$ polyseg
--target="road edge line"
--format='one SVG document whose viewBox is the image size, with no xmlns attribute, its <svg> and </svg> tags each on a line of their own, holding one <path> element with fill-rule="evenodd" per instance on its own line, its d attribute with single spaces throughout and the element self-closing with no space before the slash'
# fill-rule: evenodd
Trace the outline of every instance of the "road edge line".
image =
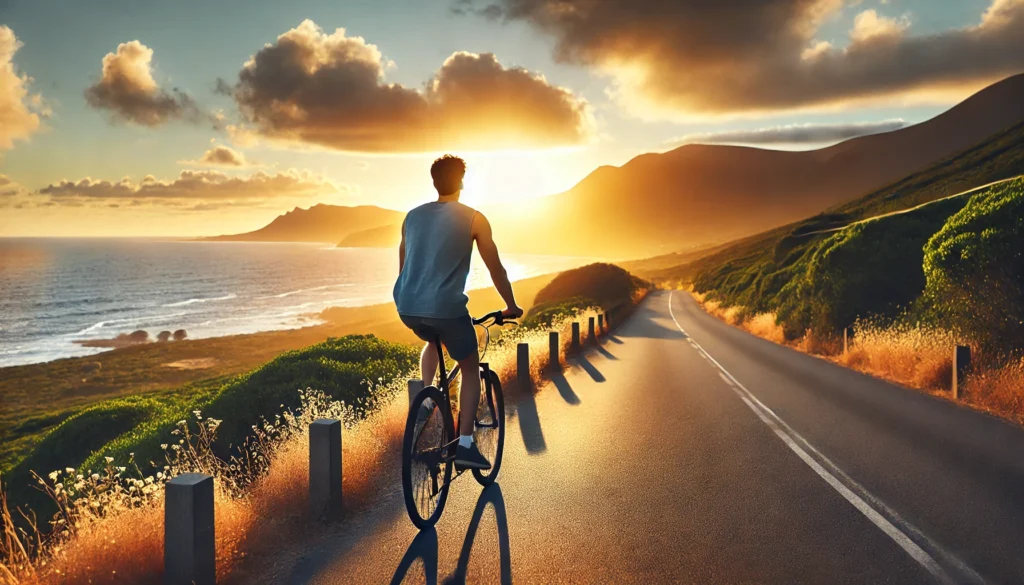
<svg viewBox="0 0 1024 585">
<path fill-rule="evenodd" d="M 927 541 L 930 547 L 945 553 L 945 551 L 893 511 L 821 453 L 746 388 L 696 341 L 681 326 L 674 314 L 672 303 L 675 291 L 671 291 L 668 300 L 669 314 L 676 326 L 687 338 L 693 347 L 718 369 L 723 379 L 753 412 L 803 461 L 845 499 L 924 568 L 941 582 L 952 584 L 957 583 L 935 559 L 909 536 L 870 504 L 860 493 L 879 505 L 900 524 L 911 528 L 918 537 Z M 958 559 L 946 553 L 945 557 L 976 582 L 985 583 L 980 576 Z M 806 446 L 824 461 L 820 463 L 802 447 L 800 443 Z M 850 485 L 843 482 L 836 475 L 842 476 Z M 826 465 L 837 473 L 826 469 Z"/>
</svg>

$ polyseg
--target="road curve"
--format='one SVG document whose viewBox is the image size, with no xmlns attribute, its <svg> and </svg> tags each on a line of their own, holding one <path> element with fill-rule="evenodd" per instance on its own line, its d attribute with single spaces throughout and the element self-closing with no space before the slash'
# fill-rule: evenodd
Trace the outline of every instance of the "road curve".
<svg viewBox="0 0 1024 585">
<path fill-rule="evenodd" d="M 509 407 L 504 463 L 497 484 L 483 491 L 467 474 L 454 483 L 445 512 L 435 530 L 418 533 L 405 515 L 399 486 L 381 495 L 379 504 L 320 543 L 276 564 L 263 578 L 277 583 L 952 583 L 1024 581 L 1024 436 L 1021 428 L 933 397 L 903 389 L 757 338 L 706 315 L 687 294 L 663 292 L 651 295 L 611 338 L 579 359 L 576 366 L 531 398 Z"/>
</svg>

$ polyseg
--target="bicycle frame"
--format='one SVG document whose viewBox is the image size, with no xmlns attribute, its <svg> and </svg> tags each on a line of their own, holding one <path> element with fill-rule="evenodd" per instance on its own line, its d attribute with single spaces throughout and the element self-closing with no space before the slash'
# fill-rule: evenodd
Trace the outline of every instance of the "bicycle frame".
<svg viewBox="0 0 1024 585">
<path fill-rule="evenodd" d="M 445 367 L 444 351 L 439 337 L 433 341 L 437 350 L 440 375 L 439 380 L 440 384 L 439 388 L 445 400 L 447 408 L 451 408 L 450 386 L 462 370 L 457 362 L 450 372 L 446 373 Z M 495 413 L 493 395 L 491 391 L 490 370 L 488 362 L 483 361 L 479 363 L 481 380 L 486 390 L 485 395 L 489 412 Z M 457 443 L 459 434 L 459 421 L 453 417 L 453 423 L 452 436 L 457 438 L 443 446 L 442 462 L 454 460 L 455 455 L 451 447 Z M 489 347 L 490 337 L 489 329 L 492 325 L 484 325 L 480 322 L 473 325 L 481 326 L 485 332 L 485 341 L 483 350 L 480 356 L 481 360 L 485 357 Z M 489 424 L 484 424 L 477 420 L 473 420 L 476 426 L 488 428 L 495 428 L 498 424 L 496 420 Z"/>
</svg>

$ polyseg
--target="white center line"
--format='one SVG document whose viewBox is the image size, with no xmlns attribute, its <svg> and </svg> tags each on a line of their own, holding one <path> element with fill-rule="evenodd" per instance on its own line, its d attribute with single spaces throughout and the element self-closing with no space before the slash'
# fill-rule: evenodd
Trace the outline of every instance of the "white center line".
<svg viewBox="0 0 1024 585">
<path fill-rule="evenodd" d="M 985 582 L 978 574 L 929 539 L 855 481 L 815 448 L 758 399 L 686 332 L 676 319 L 672 306 L 674 291 L 668 297 L 669 312 L 678 329 L 686 336 L 691 344 L 703 357 L 717 368 L 722 378 L 766 425 L 773 430 L 794 453 L 860 512 L 894 541 L 938 580 L 943 583 L 957 583 L 934 558 L 884 515 L 869 504 L 868 499 L 874 502 L 898 524 L 907 528 L 919 538 L 928 542 L 930 548 L 939 552 L 946 561 L 957 567 L 970 582 L 981 583 Z M 820 457 L 820 462 L 809 454 L 808 449 Z"/>
</svg>

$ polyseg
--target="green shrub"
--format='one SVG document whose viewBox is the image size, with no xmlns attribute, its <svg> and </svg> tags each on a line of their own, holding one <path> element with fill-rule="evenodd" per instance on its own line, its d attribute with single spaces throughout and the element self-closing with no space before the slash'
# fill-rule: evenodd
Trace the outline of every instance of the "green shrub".
<svg viewBox="0 0 1024 585">
<path fill-rule="evenodd" d="M 777 307 L 777 315 L 789 336 L 798 335 L 809 328 L 827 336 L 838 332 L 860 318 L 872 318 L 877 322 L 891 321 L 901 315 L 924 290 L 925 279 L 922 267 L 924 245 L 949 217 L 966 203 L 961 198 L 934 203 L 910 213 L 882 218 L 850 226 L 815 245 L 795 266 L 800 268 L 772 299 L 771 304 Z"/>
<path fill-rule="evenodd" d="M 229 446 L 241 446 L 263 417 L 271 418 L 285 409 L 299 406 L 299 390 L 307 387 L 319 390 L 352 406 L 357 416 L 364 416 L 377 408 L 382 385 L 411 370 L 418 360 L 418 351 L 413 347 L 384 341 L 371 336 L 353 335 L 326 341 L 300 350 L 287 352 L 249 373 L 238 376 L 213 379 L 154 395 L 107 400 L 71 416 L 48 433 L 33 452 L 16 466 L 5 479 L 12 502 L 29 505 L 45 516 L 49 503 L 30 488 L 30 470 L 42 475 L 68 466 L 83 470 L 99 470 L 105 465 L 103 457 L 112 456 L 118 465 L 125 465 L 131 453 L 143 471 L 148 471 L 150 461 L 160 464 L 165 459 L 161 444 L 175 442 L 171 432 L 178 421 L 192 417 L 192 411 L 199 410 L 206 416 L 224 420 L 218 432 L 218 449 L 226 457 Z"/>
<path fill-rule="evenodd" d="M 357 416 L 363 416 L 375 409 L 380 398 L 377 388 L 380 382 L 388 382 L 413 368 L 418 361 L 418 351 L 414 348 L 381 340 L 371 335 L 352 335 L 340 338 L 332 338 L 322 343 L 300 350 L 286 352 L 266 364 L 226 385 L 202 412 L 206 415 L 223 421 L 218 433 L 218 443 L 239 446 L 250 433 L 251 426 L 258 423 L 261 417 L 270 417 L 286 408 L 296 408 L 299 404 L 298 390 L 309 387 L 318 390 L 353 407 Z"/>
<path fill-rule="evenodd" d="M 522 321 L 522 327 L 530 329 L 541 329 L 551 327 L 553 323 L 575 315 L 580 312 L 596 307 L 600 304 L 589 298 L 581 296 L 577 296 L 561 301 L 554 301 L 533 306 Z"/>
<path fill-rule="evenodd" d="M 603 309 L 607 310 L 630 301 L 637 290 L 649 285 L 620 267 L 605 263 L 595 263 L 561 273 L 537 293 L 534 301 L 536 305 L 546 305 L 563 302 L 580 297 L 591 300 Z"/>
<path fill-rule="evenodd" d="M 1024 346 L 1024 180 L 1019 179 L 989 189 L 972 196 L 965 207 L 948 219 L 944 226 L 927 243 L 924 249 L 924 272 L 927 280 L 926 291 L 920 303 L 925 310 L 947 323 L 951 328 L 987 349 L 1002 353 L 1019 352 Z"/>
</svg>

